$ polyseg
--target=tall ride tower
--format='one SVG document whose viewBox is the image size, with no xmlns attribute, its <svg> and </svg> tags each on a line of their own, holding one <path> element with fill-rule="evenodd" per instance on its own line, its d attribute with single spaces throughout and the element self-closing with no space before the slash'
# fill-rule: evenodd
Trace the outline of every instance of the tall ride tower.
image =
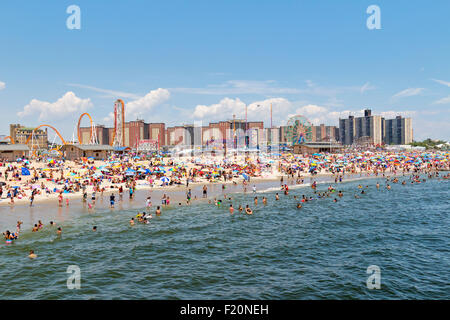
<svg viewBox="0 0 450 320">
<path fill-rule="evenodd" d="M 111 145 L 115 147 L 121 147 L 125 145 L 125 141 L 124 128 L 125 125 L 124 104 L 123 100 L 119 99 L 115 101 L 114 108 L 114 128 L 113 137 Z"/>
</svg>

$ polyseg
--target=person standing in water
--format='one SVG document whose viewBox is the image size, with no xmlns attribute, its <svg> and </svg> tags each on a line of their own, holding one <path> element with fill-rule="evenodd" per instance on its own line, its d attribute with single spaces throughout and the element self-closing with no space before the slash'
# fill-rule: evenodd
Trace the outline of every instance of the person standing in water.
<svg viewBox="0 0 450 320">
<path fill-rule="evenodd" d="M 115 197 L 114 193 L 110 195 L 110 207 L 113 208 L 114 208 L 115 201 Z"/>
</svg>

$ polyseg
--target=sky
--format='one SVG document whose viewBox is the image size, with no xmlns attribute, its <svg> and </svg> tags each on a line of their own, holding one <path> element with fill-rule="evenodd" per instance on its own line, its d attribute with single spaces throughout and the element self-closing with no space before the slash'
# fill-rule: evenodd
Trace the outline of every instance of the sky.
<svg viewBox="0 0 450 320">
<path fill-rule="evenodd" d="M 274 125 L 285 124 L 290 116 L 301 114 L 315 124 L 338 125 L 338 119 L 360 114 L 367 107 L 374 113 L 391 119 L 397 115 L 412 117 L 415 141 L 427 138 L 450 140 L 450 1 L 313 0 L 305 1 L 227 0 L 155 1 L 57 0 L 0 1 L 0 134 L 9 135 L 9 123 L 18 123 L 28 126 L 48 124 L 57 128 L 67 140 L 72 138 L 80 115 L 88 111 L 96 124 L 112 126 L 114 101 L 119 98 L 125 101 L 125 120 L 143 119 L 147 122 L 165 122 L 168 126 L 232 119 L 233 115 L 243 119 L 247 107 L 249 121 L 260 120 L 270 127 L 270 107 L 272 103 Z M 367 10 L 372 4 L 380 8 L 380 29 L 368 29 L 367 20 L 374 22 Z M 73 23 L 71 5 L 80 7 L 80 29 L 68 29 L 67 22 Z M 88 126 L 88 119 L 83 119 L 82 126 Z"/>
</svg>

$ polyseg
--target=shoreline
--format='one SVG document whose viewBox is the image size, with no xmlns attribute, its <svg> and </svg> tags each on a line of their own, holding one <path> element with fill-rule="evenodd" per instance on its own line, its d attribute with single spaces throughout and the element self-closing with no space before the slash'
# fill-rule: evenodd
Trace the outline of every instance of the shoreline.
<svg viewBox="0 0 450 320">
<path fill-rule="evenodd" d="M 157 206 L 161 206 L 162 214 L 167 210 L 171 210 L 180 207 L 179 202 L 182 207 L 187 206 L 186 201 L 186 186 L 180 186 L 180 188 L 172 187 L 172 193 L 166 192 L 169 190 L 162 188 L 154 189 L 148 188 L 136 190 L 135 195 L 131 201 L 127 196 L 123 196 L 122 200 L 116 199 L 115 208 L 110 208 L 107 195 L 99 196 L 92 210 L 87 209 L 87 202 L 82 202 L 81 197 L 77 197 L 79 201 L 72 202 L 69 206 L 59 207 L 56 202 L 52 204 L 52 201 L 45 199 L 32 207 L 24 205 L 10 206 L 9 212 L 13 214 L 0 219 L 0 226 L 4 229 L 15 230 L 14 226 L 17 220 L 25 222 L 22 228 L 27 230 L 39 220 L 42 220 L 46 224 L 50 221 L 60 222 L 69 221 L 75 217 L 80 217 L 87 214 L 111 213 L 117 210 L 126 210 L 138 212 L 144 211 L 148 211 L 145 201 L 147 196 L 151 196 L 152 204 L 150 211 L 153 213 Z M 252 178 L 250 183 L 247 187 L 247 192 L 244 192 L 242 184 L 233 185 L 230 181 L 224 193 L 222 189 L 222 183 L 212 183 L 208 185 L 208 198 L 203 198 L 201 192 L 203 183 L 198 183 L 192 187 L 192 197 L 190 206 L 206 202 L 212 202 L 215 198 L 221 199 L 224 194 L 228 195 L 233 194 L 253 194 L 253 184 L 257 187 L 256 195 L 272 192 L 276 192 L 277 187 L 282 193 L 280 179 L 260 179 L 254 182 Z M 315 181 L 320 185 L 326 184 L 335 185 L 334 176 L 329 174 L 323 174 L 311 177 L 309 182 L 305 179 L 304 183 L 300 184 L 295 183 L 296 178 L 285 180 L 283 184 L 287 184 L 292 189 L 297 189 L 302 187 L 309 188 L 311 181 Z M 393 173 L 389 175 L 360 175 L 360 173 L 345 177 L 342 182 L 338 182 L 337 184 L 380 178 L 393 177 Z M 169 195 L 171 199 L 171 203 L 166 207 L 161 204 L 160 197 L 164 194 Z M 396 177 L 402 176 L 407 177 L 413 173 L 396 173 Z"/>
</svg>

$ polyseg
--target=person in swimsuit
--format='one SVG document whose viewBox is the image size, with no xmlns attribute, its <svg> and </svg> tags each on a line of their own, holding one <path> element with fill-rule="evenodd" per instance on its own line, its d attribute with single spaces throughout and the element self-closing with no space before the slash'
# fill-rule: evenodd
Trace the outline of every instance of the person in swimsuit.
<svg viewBox="0 0 450 320">
<path fill-rule="evenodd" d="M 110 207 L 113 208 L 114 208 L 115 201 L 115 197 L 114 193 L 110 195 Z"/>
<path fill-rule="evenodd" d="M 17 234 L 21 233 L 20 232 L 21 226 L 23 223 L 22 221 L 17 221 L 16 230 Z"/>
<path fill-rule="evenodd" d="M 249 205 L 246 205 L 246 209 L 245 210 L 246 214 L 250 215 L 254 213 L 252 211 L 249 207 Z"/>
<path fill-rule="evenodd" d="M 229 209 L 230 214 L 233 214 L 234 213 L 234 209 L 231 203 Z"/>
<path fill-rule="evenodd" d="M 57 234 L 59 237 L 62 233 L 62 228 L 60 227 L 59 226 L 57 230 Z"/>
<path fill-rule="evenodd" d="M 34 250 L 30 250 L 30 252 L 28 256 L 30 259 L 34 259 L 38 257 L 37 256 L 34 252 Z"/>
<path fill-rule="evenodd" d="M 4 236 L 7 244 L 13 243 L 11 242 L 17 237 L 15 237 L 11 234 L 9 230 L 8 230 L 4 233 L 3 234 Z"/>
<path fill-rule="evenodd" d="M 32 229 L 32 232 L 37 232 L 39 229 L 37 224 L 36 223 Z"/>
<path fill-rule="evenodd" d="M 134 220 L 134 218 L 131 218 L 131 220 L 129 222 L 132 227 L 135 223 Z"/>
<path fill-rule="evenodd" d="M 160 206 L 157 206 L 156 212 L 155 213 L 156 215 L 160 215 L 161 213 Z"/>
</svg>

